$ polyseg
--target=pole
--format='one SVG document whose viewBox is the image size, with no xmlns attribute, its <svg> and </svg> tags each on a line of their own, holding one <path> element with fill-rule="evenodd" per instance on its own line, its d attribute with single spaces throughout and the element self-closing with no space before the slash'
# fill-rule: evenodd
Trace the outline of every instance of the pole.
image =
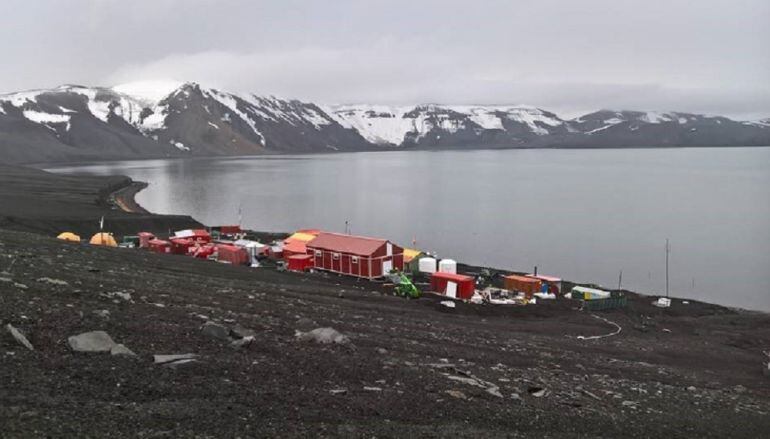
<svg viewBox="0 0 770 439">
<path fill-rule="evenodd" d="M 666 297 L 668 297 L 668 255 L 671 251 L 671 247 L 668 242 L 668 238 L 666 238 Z"/>
<path fill-rule="evenodd" d="M 619 273 L 618 289 L 619 293 L 621 291 L 622 281 L 622 268 Z"/>
<path fill-rule="evenodd" d="M 533 275 L 536 276 L 537 276 L 537 266 L 534 266 L 534 270 Z"/>
</svg>

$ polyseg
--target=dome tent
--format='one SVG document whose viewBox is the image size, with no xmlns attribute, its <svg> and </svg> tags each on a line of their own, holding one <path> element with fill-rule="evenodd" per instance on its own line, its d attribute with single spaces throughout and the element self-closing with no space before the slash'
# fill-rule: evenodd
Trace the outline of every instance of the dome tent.
<svg viewBox="0 0 770 439">
<path fill-rule="evenodd" d="M 99 245 L 113 247 L 118 247 L 117 243 L 112 235 L 106 232 L 102 232 L 94 234 L 90 240 L 90 244 L 95 245 Z"/>
<path fill-rule="evenodd" d="M 80 242 L 81 238 L 77 235 L 71 232 L 61 232 L 57 237 L 57 239 L 67 241 L 76 242 Z"/>
</svg>

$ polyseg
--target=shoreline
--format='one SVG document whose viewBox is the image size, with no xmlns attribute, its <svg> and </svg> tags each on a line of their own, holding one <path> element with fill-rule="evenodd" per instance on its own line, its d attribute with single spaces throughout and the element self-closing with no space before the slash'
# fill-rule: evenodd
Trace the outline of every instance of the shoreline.
<svg viewBox="0 0 770 439">
<path fill-rule="evenodd" d="M 688 145 L 666 146 L 638 146 L 616 147 L 586 146 L 518 146 L 514 147 L 487 145 L 489 146 L 466 148 L 462 146 L 430 147 L 396 147 L 355 151 L 322 151 L 294 152 L 274 151 L 243 155 L 201 155 L 150 157 L 126 157 L 122 158 L 62 160 L 52 161 L 38 161 L 18 163 L 13 163 L 13 165 L 30 167 L 47 171 L 59 168 L 72 167 L 129 161 L 174 160 L 217 159 L 234 159 L 241 158 L 250 159 L 254 158 L 277 159 L 294 156 L 322 156 L 342 154 L 375 153 L 406 152 L 474 152 L 479 151 L 548 150 L 605 150 L 609 151 L 626 150 L 653 150 L 700 149 L 714 149 L 723 148 L 727 149 L 746 148 L 770 148 L 770 145 Z"/>
</svg>

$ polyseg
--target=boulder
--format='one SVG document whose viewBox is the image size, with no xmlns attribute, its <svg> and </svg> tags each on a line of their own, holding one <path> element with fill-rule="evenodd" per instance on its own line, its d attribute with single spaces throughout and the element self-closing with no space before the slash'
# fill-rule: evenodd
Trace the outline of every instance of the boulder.
<svg viewBox="0 0 770 439">
<path fill-rule="evenodd" d="M 201 328 L 201 333 L 207 336 L 223 340 L 230 340 L 230 330 L 226 326 L 216 323 L 209 321 L 204 324 Z"/>
<path fill-rule="evenodd" d="M 324 328 L 318 328 L 308 332 L 297 332 L 296 336 L 301 341 L 308 341 L 323 344 L 348 344 L 351 340 L 347 337 L 329 326 Z"/>
<path fill-rule="evenodd" d="M 17 342 L 25 347 L 29 350 L 34 350 L 33 346 L 28 340 L 20 331 L 10 324 L 7 324 L 6 327 L 9 332 L 14 338 Z"/>
<path fill-rule="evenodd" d="M 115 344 L 110 351 L 111 355 L 118 355 L 131 356 L 135 357 L 137 355 L 123 344 Z"/>
<path fill-rule="evenodd" d="M 116 344 L 106 332 L 102 331 L 91 331 L 74 336 L 68 337 L 68 344 L 73 351 L 80 352 L 110 352 Z"/>
</svg>

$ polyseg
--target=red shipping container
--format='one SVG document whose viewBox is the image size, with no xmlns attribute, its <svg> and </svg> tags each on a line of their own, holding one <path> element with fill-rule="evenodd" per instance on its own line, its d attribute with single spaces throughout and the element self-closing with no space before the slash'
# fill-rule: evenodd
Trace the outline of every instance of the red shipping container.
<svg viewBox="0 0 770 439">
<path fill-rule="evenodd" d="M 528 298 L 532 297 L 534 293 L 541 291 L 542 285 L 540 280 L 525 276 L 513 275 L 503 276 L 503 283 L 506 290 L 521 292 L 525 293 Z"/>
<path fill-rule="evenodd" d="M 140 232 L 136 235 L 139 237 L 139 248 L 148 248 L 149 246 L 149 241 L 155 239 L 155 237 L 152 233 L 148 232 Z"/>
<path fill-rule="evenodd" d="M 148 242 L 148 246 L 149 250 L 154 252 L 161 253 L 171 253 L 171 245 L 168 241 L 157 239 L 153 239 Z"/>
<path fill-rule="evenodd" d="M 470 299 L 473 295 L 475 291 L 475 279 L 470 276 L 450 273 L 439 272 L 431 274 L 431 290 L 448 296 L 466 300 Z"/>
<path fill-rule="evenodd" d="M 248 252 L 243 248 L 232 245 L 218 244 L 216 246 L 218 257 L 217 255 L 217 260 L 221 262 L 226 262 L 235 265 L 245 265 L 249 263 L 250 258 Z"/>
<path fill-rule="evenodd" d="M 306 255 L 294 255 L 287 258 L 288 262 L 288 269 L 295 271 L 305 271 L 313 267 L 313 256 L 305 254 Z"/>
</svg>

